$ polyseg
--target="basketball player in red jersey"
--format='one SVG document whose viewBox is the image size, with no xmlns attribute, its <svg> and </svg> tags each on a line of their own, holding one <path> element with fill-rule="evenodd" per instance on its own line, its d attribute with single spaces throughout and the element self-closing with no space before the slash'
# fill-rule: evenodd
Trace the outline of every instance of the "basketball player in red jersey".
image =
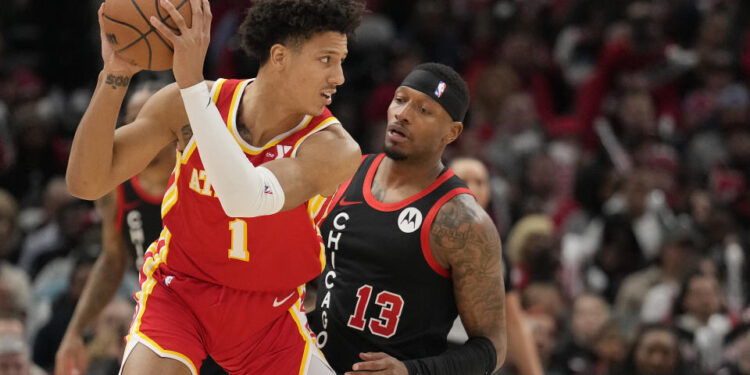
<svg viewBox="0 0 750 375">
<path fill-rule="evenodd" d="M 73 195 L 94 200 L 142 169 L 161 148 L 176 140 L 178 147 L 176 166 L 162 204 L 163 229 L 158 241 L 149 246 L 141 272 L 141 288 L 121 371 L 125 374 L 197 374 L 196 365 L 208 354 L 231 374 L 332 374 L 314 343 L 301 310 L 302 284 L 320 274 L 324 260 L 321 238 L 308 213 L 307 201 L 316 195 L 329 195 L 356 170 L 361 155 L 356 143 L 327 109 L 336 87 L 344 82 L 341 65 L 347 53 L 347 37 L 359 23 L 364 5 L 356 0 L 261 0 L 253 3 L 240 29 L 243 47 L 261 60 L 256 79 L 203 81 L 203 64 L 209 42 L 211 11 L 207 0 L 189 0 L 193 11 L 190 29 L 171 3 L 165 0 L 160 2 L 179 27 L 179 36 L 152 17 L 151 22 L 174 46 L 173 72 L 177 82 L 151 96 L 133 123 L 113 131 L 115 119 L 130 78 L 139 69 L 116 57 L 106 39 L 102 38 L 104 66 L 97 88 L 76 132 L 66 177 Z"/>
<path fill-rule="evenodd" d="M 159 237 L 162 226 L 160 205 L 174 166 L 175 144 L 170 144 L 163 148 L 144 170 L 97 201 L 96 206 L 102 218 L 102 252 L 95 265 L 61 343 L 56 356 L 55 374 L 84 374 L 89 364 L 83 338 L 84 331 L 89 323 L 95 321 L 104 308 L 112 299 L 121 283 L 126 270 L 131 267 L 137 271 L 142 264 L 146 247 Z M 124 123 L 129 123 L 133 121 L 147 99 L 165 85 L 152 81 L 147 81 L 136 88 L 125 103 Z M 201 368 L 201 374 L 212 373 Z"/>
<path fill-rule="evenodd" d="M 444 149 L 460 135 L 469 102 L 468 90 L 464 81 L 453 69 L 442 64 L 428 63 L 415 67 L 396 90 L 389 108 L 384 153 L 365 157 L 355 175 L 326 202 L 321 203 L 317 220 L 324 219 L 320 227 L 326 247 L 327 262 L 317 288 L 316 308 L 311 314 L 310 324 L 317 336 L 317 343 L 337 373 L 355 374 L 442 375 L 492 374 L 504 361 L 506 349 L 504 293 L 500 238 L 493 222 L 465 185 L 441 160 Z M 447 335 L 458 314 L 470 339 L 458 348 L 447 350 Z"/>
</svg>

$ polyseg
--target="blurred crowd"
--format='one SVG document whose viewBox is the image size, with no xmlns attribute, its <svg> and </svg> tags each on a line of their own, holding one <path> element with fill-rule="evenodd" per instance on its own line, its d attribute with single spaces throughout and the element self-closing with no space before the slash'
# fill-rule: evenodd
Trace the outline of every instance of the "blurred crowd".
<svg viewBox="0 0 750 375">
<path fill-rule="evenodd" d="M 750 324 L 748 252 L 750 239 L 750 2 L 737 0 L 367 0 L 369 12 L 349 46 L 350 53 L 344 67 L 346 82 L 338 91 L 331 109 L 367 153 L 381 151 L 387 109 L 394 90 L 411 68 L 423 61 L 438 61 L 455 67 L 469 83 L 472 101 L 463 135 L 450 148 L 446 159 L 466 156 L 480 159 L 489 169 L 490 212 L 502 236 L 513 288 L 519 295 L 547 374 L 750 375 Z M 71 198 L 63 178 L 73 132 L 91 96 L 101 62 L 95 13 L 100 0 L 57 1 L 5 0 L 0 13 L 0 374 L 51 372 L 56 349 L 93 263 L 101 249 L 98 216 L 91 203 Z M 205 78 L 254 76 L 258 64 L 240 51 L 235 35 L 248 0 L 212 0 L 214 20 Z M 131 276 L 98 322 L 92 322 L 88 339 L 92 365 L 88 373 L 107 373 L 118 360 L 133 308 L 132 295 L 137 286 Z M 170 76 L 166 73 L 140 73 L 136 79 Z M 512 362 L 503 373 L 514 374 Z"/>
</svg>

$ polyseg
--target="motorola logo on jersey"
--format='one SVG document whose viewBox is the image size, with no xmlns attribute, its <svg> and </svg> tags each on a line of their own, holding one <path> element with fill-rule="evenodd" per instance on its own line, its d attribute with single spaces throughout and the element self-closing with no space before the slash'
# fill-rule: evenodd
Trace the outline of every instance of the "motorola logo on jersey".
<svg viewBox="0 0 750 375">
<path fill-rule="evenodd" d="M 398 225 L 400 230 L 405 233 L 410 233 L 414 232 L 419 229 L 422 223 L 422 213 L 417 209 L 413 207 L 408 207 L 401 212 L 398 218 Z"/>
</svg>

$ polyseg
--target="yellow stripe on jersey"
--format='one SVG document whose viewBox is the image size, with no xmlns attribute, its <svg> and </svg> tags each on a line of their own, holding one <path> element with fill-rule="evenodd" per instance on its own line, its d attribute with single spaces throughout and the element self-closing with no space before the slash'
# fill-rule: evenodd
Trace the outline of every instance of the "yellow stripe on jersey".
<svg viewBox="0 0 750 375">
<path fill-rule="evenodd" d="M 320 130 L 334 123 L 340 123 L 336 117 L 331 116 L 322 121 L 312 130 L 307 134 L 302 137 L 295 143 L 291 156 L 295 157 L 297 152 L 298 146 L 306 139 Z"/>
<path fill-rule="evenodd" d="M 174 180 L 171 185 L 166 191 L 162 202 L 161 209 L 161 214 L 162 220 L 170 210 L 176 203 L 178 198 L 178 190 L 177 186 L 178 184 L 181 167 L 181 163 L 177 161 L 174 172 Z M 179 151 L 178 153 L 178 161 L 179 159 Z"/>
<path fill-rule="evenodd" d="M 308 201 L 307 208 L 308 213 L 310 218 L 314 220 L 320 211 L 321 208 L 325 202 L 326 198 L 320 195 L 316 195 L 316 196 L 312 198 Z"/>
<path fill-rule="evenodd" d="M 188 161 L 190 157 L 195 150 L 197 146 L 197 142 L 194 136 L 193 135 L 189 141 L 184 150 L 181 157 L 180 158 L 178 153 L 178 161 L 179 159 L 182 164 L 187 164 Z"/>
<path fill-rule="evenodd" d="M 213 100 L 215 104 L 218 100 L 220 91 L 226 81 L 226 79 L 218 79 L 214 84 L 212 88 L 213 93 Z"/>
</svg>

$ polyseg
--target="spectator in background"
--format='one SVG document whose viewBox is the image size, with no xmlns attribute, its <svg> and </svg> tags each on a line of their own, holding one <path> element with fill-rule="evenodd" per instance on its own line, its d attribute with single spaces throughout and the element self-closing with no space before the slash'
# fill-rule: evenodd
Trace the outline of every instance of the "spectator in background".
<svg viewBox="0 0 750 375">
<path fill-rule="evenodd" d="M 630 348 L 620 375 L 690 375 L 694 374 L 683 361 L 679 345 L 677 333 L 670 327 L 662 324 L 650 324 L 642 326 Z"/>
<path fill-rule="evenodd" d="M 591 262 L 590 266 L 585 270 L 583 275 L 586 285 L 594 291 L 600 294 L 608 301 L 614 301 L 617 292 L 623 279 L 643 266 L 645 262 L 629 218 L 622 214 L 605 217 L 601 243 Z"/>
<path fill-rule="evenodd" d="M 558 336 L 559 332 L 558 323 L 554 316 L 541 308 L 527 311 L 524 322 L 528 325 L 531 332 L 544 370 L 544 374 L 549 375 L 558 375 L 562 373 L 551 368 L 552 357 L 558 345 L 559 340 Z"/>
<path fill-rule="evenodd" d="M 21 233 L 18 227 L 18 222 L 19 208 L 17 203 L 13 196 L 5 190 L 0 189 L 0 264 L 8 263 L 15 264 L 19 256 L 22 237 Z"/>
<path fill-rule="evenodd" d="M 83 201 L 73 198 L 68 191 L 64 178 L 56 177 L 49 182 L 45 194 L 45 210 L 46 222 L 43 226 L 28 234 L 23 245 L 18 265 L 34 278 L 47 262 L 55 258 L 64 256 L 79 243 L 80 238 L 88 224 L 90 205 Z"/>
<path fill-rule="evenodd" d="M 520 220 L 512 229 L 505 247 L 506 253 L 511 265 L 511 281 L 515 287 L 522 289 L 531 282 L 555 282 L 559 266 L 559 256 L 555 243 L 553 228 L 553 224 L 550 218 L 544 215 L 529 215 Z"/>
<path fill-rule="evenodd" d="M 565 374 L 585 374 L 594 370 L 597 357 L 595 345 L 598 334 L 610 319 L 610 307 L 605 300 L 596 294 L 585 293 L 579 296 L 574 300 L 570 319 L 570 331 L 556 353 L 554 368 Z"/>
<path fill-rule="evenodd" d="M 750 324 L 744 323 L 731 332 L 726 338 L 725 343 L 726 348 L 725 353 L 726 360 L 722 367 L 717 371 L 716 375 L 750 375 Z"/>
<path fill-rule="evenodd" d="M 699 271 L 695 271 L 687 276 L 683 281 L 680 293 L 675 302 L 673 317 L 676 326 L 683 335 L 685 343 L 693 346 L 698 352 L 698 361 L 702 370 L 708 372 L 715 372 L 721 363 L 722 344 L 725 336 L 731 329 L 733 325 L 732 320 L 725 312 L 723 305 L 722 291 L 715 275 L 710 275 Z"/>
<path fill-rule="evenodd" d="M 551 315 L 555 320 L 560 321 L 564 319 L 567 312 L 567 307 L 569 303 L 566 299 L 559 285 L 551 282 L 538 282 L 531 283 L 524 288 L 521 293 L 522 305 L 525 311 L 536 311 L 540 310 Z"/>
<path fill-rule="evenodd" d="M 20 316 L 13 314 L 7 314 L 0 311 L 0 375 L 43 375 L 47 374 L 31 361 L 28 343 L 25 339 L 24 327 Z"/>
<path fill-rule="evenodd" d="M 508 347 L 508 360 L 517 371 L 518 375 L 542 375 L 542 368 L 539 357 L 530 332 L 524 322 L 524 314 L 518 293 L 513 287 L 509 277 L 509 269 L 506 257 L 503 257 L 503 273 L 506 296 L 505 307 L 508 331 L 508 340 L 514 344 Z M 490 201 L 490 184 L 488 170 L 479 160 L 472 158 L 458 157 L 449 164 L 449 168 L 460 178 L 464 181 L 473 194 L 479 205 L 487 211 Z M 460 321 L 458 317 L 453 328 L 449 334 L 449 338 Z"/>
<path fill-rule="evenodd" d="M 69 278 L 68 289 L 54 300 L 52 307 L 52 315 L 47 324 L 42 327 L 36 335 L 34 340 L 33 357 L 34 362 L 43 368 L 48 371 L 52 371 L 55 361 L 55 355 L 58 347 L 64 335 L 67 326 L 72 316 L 76 304 L 81 295 L 87 278 L 97 258 L 89 254 L 82 250 L 76 257 L 75 264 Z"/>
<path fill-rule="evenodd" d="M 617 321 L 611 320 L 604 324 L 596 335 L 593 341 L 593 346 L 596 357 L 596 361 L 594 365 L 592 371 L 594 375 L 607 375 L 611 374 L 622 365 L 626 350 L 626 346 L 625 339 Z"/>
<path fill-rule="evenodd" d="M 104 309 L 101 314 L 96 320 L 92 339 L 88 346 L 88 350 L 90 365 L 86 372 L 89 375 L 101 375 L 114 374 L 118 372 L 122 360 L 122 356 L 125 351 L 125 340 L 122 339 L 127 335 L 129 326 L 133 315 L 134 305 L 129 301 L 120 297 L 116 297 Z"/>
<path fill-rule="evenodd" d="M 52 178 L 65 172 L 64 162 L 67 158 L 59 141 L 52 132 L 51 124 L 40 116 L 38 100 L 24 102 L 15 109 L 11 118 L 11 129 L 15 129 L 15 162 L 5 171 L 0 171 L 0 187 L 5 188 L 18 198 L 22 205 L 41 205 L 45 189 Z"/>
<path fill-rule="evenodd" d="M 685 276 L 687 271 L 697 266 L 698 260 L 698 253 L 695 245 L 687 233 L 676 233 L 662 244 L 658 263 L 631 275 L 626 278 L 619 289 L 616 300 L 615 311 L 618 317 L 628 329 L 636 326 L 639 321 L 655 322 L 662 321 L 670 315 L 670 305 L 669 301 L 673 301 L 679 290 L 679 284 Z"/>
</svg>

